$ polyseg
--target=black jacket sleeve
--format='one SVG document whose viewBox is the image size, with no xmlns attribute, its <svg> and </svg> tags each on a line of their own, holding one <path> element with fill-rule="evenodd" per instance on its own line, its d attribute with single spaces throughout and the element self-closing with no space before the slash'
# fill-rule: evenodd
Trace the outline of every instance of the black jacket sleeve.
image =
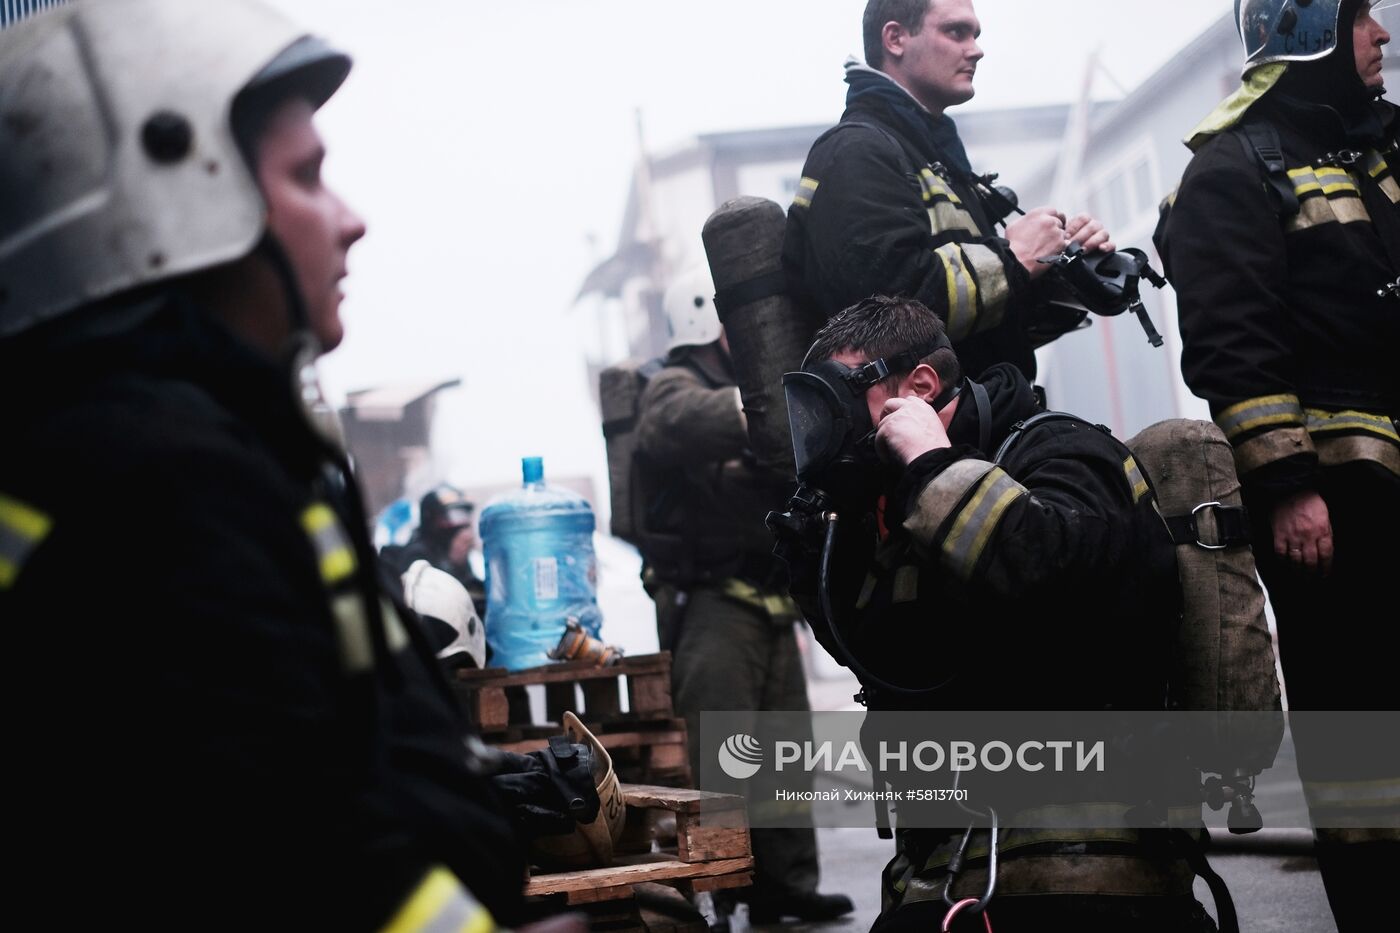
<svg viewBox="0 0 1400 933">
<path fill-rule="evenodd" d="M 1317 461 L 1299 396 L 1296 348 L 1300 341 L 1284 289 L 1289 281 L 1288 256 L 1279 215 L 1267 192 L 1262 175 L 1233 132 L 1207 143 L 1188 169 L 1163 224 L 1161 242 L 1164 260 L 1177 295 L 1183 344 L 1182 371 L 1189 388 L 1209 402 L 1212 414 L 1234 447 L 1238 471 L 1253 487 L 1280 495 L 1312 487 Z"/>
</svg>

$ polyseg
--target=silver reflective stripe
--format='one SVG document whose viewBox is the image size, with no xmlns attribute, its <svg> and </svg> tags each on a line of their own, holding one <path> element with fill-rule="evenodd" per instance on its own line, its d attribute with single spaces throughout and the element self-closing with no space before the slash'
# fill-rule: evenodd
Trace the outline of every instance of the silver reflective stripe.
<svg viewBox="0 0 1400 933">
<path fill-rule="evenodd" d="M 1393 442 L 1369 435 L 1352 435 L 1328 436 L 1324 434 L 1314 441 L 1320 465 L 1331 466 L 1364 460 L 1376 463 L 1400 477 L 1400 448 Z"/>
<path fill-rule="evenodd" d="M 381 597 L 381 613 L 384 621 L 387 645 L 393 653 L 398 653 L 409 645 L 409 637 L 399 614 L 391 601 L 386 598 Z"/>
<path fill-rule="evenodd" d="M 1336 222 L 1345 224 L 1350 223 L 1369 222 L 1371 218 L 1362 200 L 1358 196 L 1332 199 L 1317 197 L 1301 200 L 1299 212 L 1288 220 L 1286 227 L 1287 232 L 1294 232 L 1327 223 Z"/>
<path fill-rule="evenodd" d="M 915 508 L 903 523 L 904 528 L 919 542 L 926 546 L 931 545 L 938 531 L 971 489 L 996 467 L 992 463 L 974 459 L 966 459 L 955 462 L 941 473 L 923 489 L 918 498 Z"/>
<path fill-rule="evenodd" d="M 975 570 L 980 557 L 1006 510 L 1017 499 L 1028 491 L 1013 480 L 999 468 L 994 468 L 984 479 L 967 505 L 962 508 L 943 543 L 944 563 L 962 579 L 969 579 Z"/>
<path fill-rule="evenodd" d="M 935 254 L 942 262 L 945 268 L 945 278 L 947 285 L 947 334 L 955 342 L 967 337 L 977 328 L 977 301 L 976 284 L 965 264 L 962 247 L 954 242 L 935 249 Z"/>
<path fill-rule="evenodd" d="M 1330 166 L 1290 170 L 1288 174 L 1294 185 L 1295 192 L 1300 198 L 1309 193 L 1320 192 L 1325 195 L 1347 191 L 1359 194 L 1359 189 L 1351 175 L 1343 169 Z"/>
<path fill-rule="evenodd" d="M 1308 432 L 1314 433 L 1337 431 L 1365 431 L 1399 443 L 1400 436 L 1394 424 L 1388 416 L 1353 410 L 1331 411 L 1310 408 L 1306 410 Z"/>
<path fill-rule="evenodd" d="M 341 594 L 333 599 L 331 608 L 336 627 L 341 656 L 342 669 L 351 674 L 361 673 L 373 668 L 374 654 L 369 621 L 362 598 L 358 594 L 351 592 Z"/>
<path fill-rule="evenodd" d="M 966 210 L 947 201 L 939 200 L 931 204 L 927 211 L 932 232 L 936 235 L 952 231 L 981 235 L 973 218 Z"/>
<path fill-rule="evenodd" d="M 7 589 L 13 586 L 23 566 L 34 550 L 51 531 L 52 521 L 47 515 L 20 501 L 0 494 L 0 589 Z"/>
<path fill-rule="evenodd" d="M 1268 464 L 1287 457 L 1314 452 L 1314 445 L 1306 430 L 1300 426 L 1288 426 L 1270 430 L 1248 440 L 1235 444 L 1234 451 L 1238 474 L 1244 475 Z"/>
<path fill-rule="evenodd" d="M 1271 425 L 1305 425 L 1305 420 L 1301 404 L 1297 396 L 1290 394 L 1280 394 L 1246 400 L 1223 410 L 1216 416 L 1215 421 L 1227 438 L 1232 439 L 1255 428 Z"/>
<path fill-rule="evenodd" d="M 980 244 L 963 244 L 964 255 L 971 264 L 978 286 L 980 305 L 977 330 L 992 329 L 1001 323 L 1009 297 L 1010 290 L 1001 258 L 993 249 Z"/>
<path fill-rule="evenodd" d="M 1392 778 L 1365 781 L 1333 782 L 1303 781 L 1305 796 L 1310 808 L 1322 807 L 1333 808 L 1362 807 L 1392 807 L 1400 805 L 1400 782 Z"/>
</svg>

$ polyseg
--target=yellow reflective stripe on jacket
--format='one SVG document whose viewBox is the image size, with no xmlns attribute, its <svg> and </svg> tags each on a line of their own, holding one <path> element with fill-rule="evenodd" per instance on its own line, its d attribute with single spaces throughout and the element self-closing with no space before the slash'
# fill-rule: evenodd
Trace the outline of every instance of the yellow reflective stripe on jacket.
<svg viewBox="0 0 1400 933">
<path fill-rule="evenodd" d="M 987 474 L 997 467 L 992 463 L 974 459 L 965 459 L 953 463 L 923 488 L 915 506 L 902 525 L 918 543 L 926 547 L 931 546 L 939 530 L 971 490 L 979 484 Z"/>
<path fill-rule="evenodd" d="M 1360 191 L 1354 178 L 1343 168 L 1332 166 L 1318 166 L 1289 170 L 1287 174 L 1293 183 L 1295 193 L 1301 198 L 1308 194 L 1318 192 L 1327 195 L 1345 192 L 1360 196 Z"/>
<path fill-rule="evenodd" d="M 935 254 L 944 264 L 947 290 L 947 332 L 951 340 L 958 341 L 976 332 L 997 326 L 1002 320 L 1010 292 L 1001 258 L 991 248 L 975 243 L 948 243 L 935 249 Z"/>
<path fill-rule="evenodd" d="M 1007 508 L 1028 491 L 997 467 L 987 474 L 968 503 L 959 512 L 948 535 L 944 540 L 942 548 L 944 562 L 962 579 L 970 579 L 982 553 Z"/>
<path fill-rule="evenodd" d="M 965 262 L 961 245 L 950 243 L 937 248 L 934 253 L 942 262 L 945 268 L 948 310 L 947 319 L 947 331 L 951 340 L 958 341 L 973 333 L 977 324 L 977 285 Z"/>
<path fill-rule="evenodd" d="M 785 619 L 796 620 L 801 614 L 796 602 L 787 594 L 762 589 L 747 581 L 736 578 L 728 578 L 719 585 L 720 592 L 725 596 L 766 613 L 773 621 L 781 621 Z"/>
<path fill-rule="evenodd" d="M 1400 435 L 1397 431 L 1394 423 L 1388 416 L 1353 410 L 1331 411 L 1309 408 L 1305 412 L 1307 419 L 1307 430 L 1314 434 L 1326 432 L 1353 431 L 1368 432 L 1400 444 Z"/>
<path fill-rule="evenodd" d="M 920 170 L 919 177 L 922 199 L 926 204 L 941 199 L 946 200 L 958 205 L 962 204 L 961 199 L 944 180 L 927 167 Z"/>
<path fill-rule="evenodd" d="M 1215 421 L 1227 438 L 1232 441 L 1241 435 L 1258 428 L 1273 425 L 1289 425 L 1304 426 L 1305 418 L 1299 397 L 1292 394 L 1279 394 L 1250 399 L 1228 407 L 1215 416 Z"/>
<path fill-rule="evenodd" d="M 0 590 L 11 588 L 17 579 L 21 569 L 33 551 L 52 530 L 52 519 L 44 513 L 14 498 L 0 494 Z"/>
<path fill-rule="evenodd" d="M 962 245 L 964 256 L 971 265 L 979 287 L 980 305 L 977 330 L 990 329 L 1001 323 L 1010 295 L 1010 287 L 1001 257 L 992 249 L 981 244 L 970 243 Z"/>
<path fill-rule="evenodd" d="M 1131 489 L 1134 503 L 1138 502 L 1149 493 L 1149 486 L 1134 457 L 1130 455 L 1122 462 L 1126 478 Z"/>
<path fill-rule="evenodd" d="M 325 503 L 314 503 L 303 512 L 301 522 L 315 549 L 323 582 L 329 586 L 342 582 L 354 574 L 357 564 L 353 549 L 334 512 Z"/>
<path fill-rule="evenodd" d="M 811 199 L 815 193 L 819 185 L 818 180 L 805 176 L 799 181 L 798 192 L 794 198 L 794 205 L 806 208 L 811 206 Z"/>
<path fill-rule="evenodd" d="M 1367 154 L 1366 171 L 1371 178 L 1377 179 L 1379 187 L 1393 203 L 1400 202 L 1400 186 L 1385 159 L 1380 153 L 1373 150 Z"/>
<path fill-rule="evenodd" d="M 488 910 L 472 897 L 455 875 L 443 867 L 434 867 L 400 908 L 392 920 L 382 928 L 382 933 L 490 933 L 496 929 L 496 924 Z"/>
</svg>

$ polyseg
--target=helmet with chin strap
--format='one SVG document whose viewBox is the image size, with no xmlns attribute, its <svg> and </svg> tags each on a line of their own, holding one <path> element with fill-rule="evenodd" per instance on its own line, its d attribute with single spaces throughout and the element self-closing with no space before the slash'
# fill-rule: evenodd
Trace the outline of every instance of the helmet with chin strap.
<svg viewBox="0 0 1400 933">
<path fill-rule="evenodd" d="M 0 151 L 0 204 L 0 338 L 12 336 L 117 295 L 237 260 L 267 241 L 267 208 L 248 158 L 248 123 L 277 102 L 300 96 L 319 108 L 345 80 L 351 60 L 254 0 L 192 3 L 187 0 L 80 0 L 41 13 L 0 32 Z M 301 329 L 305 324 L 300 297 L 283 261 L 280 270 Z"/>
</svg>

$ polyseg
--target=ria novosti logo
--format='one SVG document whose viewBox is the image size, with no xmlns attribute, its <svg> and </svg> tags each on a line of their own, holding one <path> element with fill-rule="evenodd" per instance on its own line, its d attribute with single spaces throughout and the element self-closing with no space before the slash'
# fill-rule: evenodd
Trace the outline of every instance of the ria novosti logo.
<svg viewBox="0 0 1400 933">
<path fill-rule="evenodd" d="M 741 733 L 730 736 L 722 745 L 718 754 L 719 763 L 725 774 L 734 779 L 741 780 L 753 777 L 762 767 L 763 759 L 763 749 L 760 743 L 750 735 Z"/>
</svg>

